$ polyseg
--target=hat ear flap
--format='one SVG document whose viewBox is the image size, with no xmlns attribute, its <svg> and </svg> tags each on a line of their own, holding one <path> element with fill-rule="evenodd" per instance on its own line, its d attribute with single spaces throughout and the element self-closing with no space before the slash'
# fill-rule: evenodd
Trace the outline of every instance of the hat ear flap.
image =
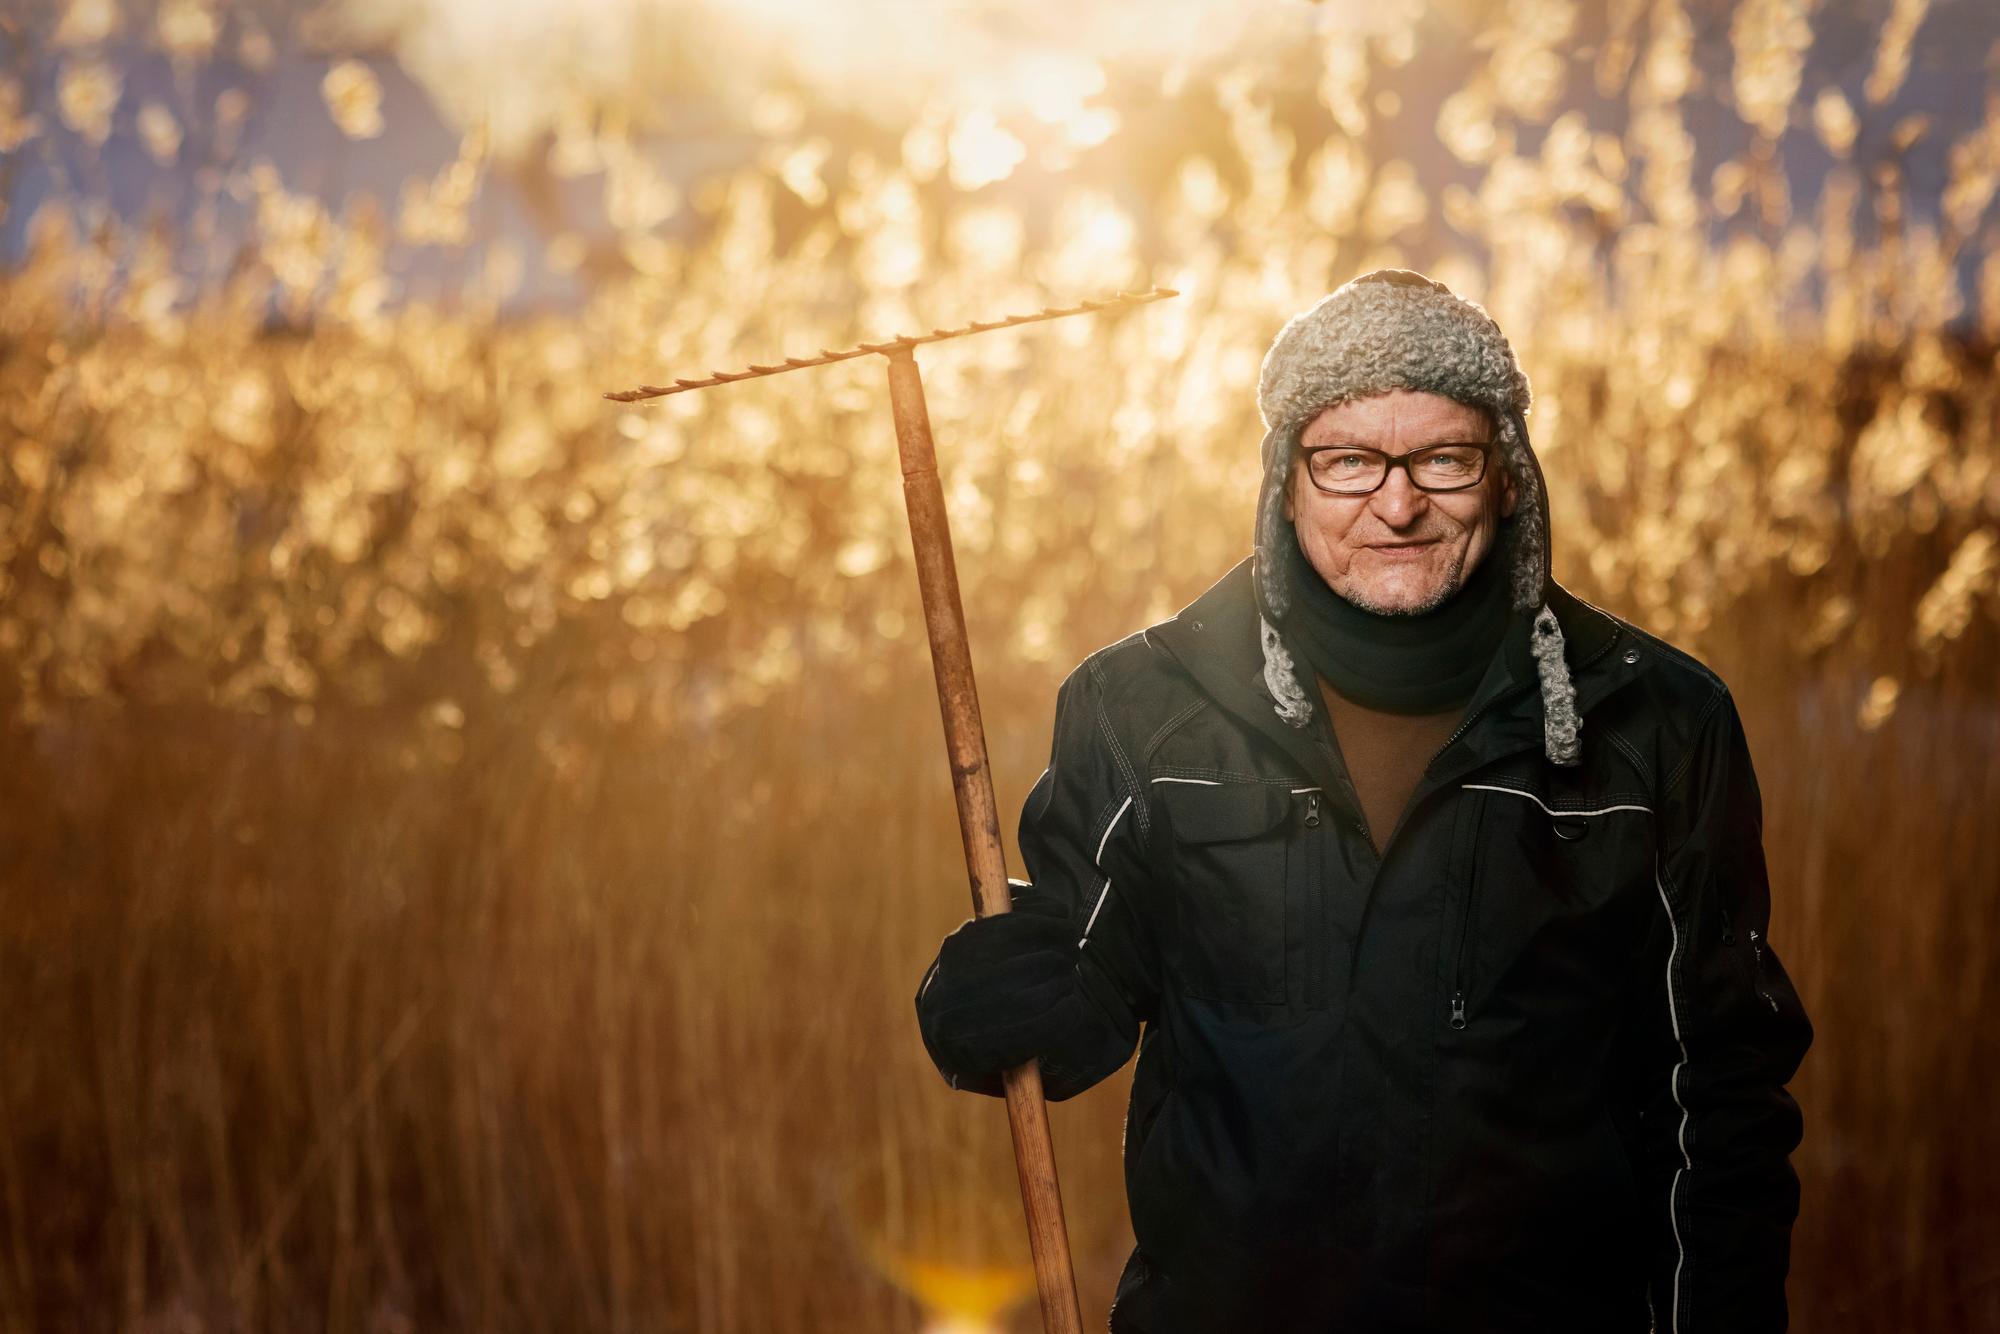
<svg viewBox="0 0 2000 1334">
<path fill-rule="evenodd" d="M 1266 686 L 1275 701 L 1274 710 L 1283 721 L 1295 728 L 1305 727 L 1312 717 L 1312 705 L 1300 680 L 1300 670 L 1276 629 L 1267 618 L 1260 615 L 1260 635 L 1264 664 L 1263 675 Z"/>
<path fill-rule="evenodd" d="M 1505 556 L 1508 562 L 1511 608 L 1531 613 L 1542 605 L 1548 567 L 1546 494 L 1539 466 L 1528 440 L 1525 422 L 1518 410 L 1501 413 L 1495 440 L 1515 492 L 1514 509 L 1507 530 Z"/>
<path fill-rule="evenodd" d="M 1581 763 L 1580 729 L 1583 723 L 1577 710 L 1574 686 L 1567 664 L 1565 640 L 1554 612 L 1543 603 L 1533 623 L 1531 645 L 1541 691 L 1544 713 L 1544 750 L 1549 760 L 1558 766 L 1573 767 Z"/>
<path fill-rule="evenodd" d="M 1273 622 L 1286 616 L 1291 604 L 1290 565 L 1283 544 L 1296 542 L 1295 532 L 1284 514 L 1286 481 L 1291 472 L 1299 428 L 1279 425 L 1267 431 L 1259 451 L 1265 469 L 1256 514 L 1253 552 L 1253 596 L 1258 605 L 1264 682 L 1273 699 L 1276 714 L 1291 727 L 1304 728 L 1313 717 L 1311 700 L 1302 683 L 1300 670 Z"/>
<path fill-rule="evenodd" d="M 1289 612 L 1291 593 L 1280 541 L 1291 540 L 1284 514 L 1284 491 L 1293 453 L 1292 434 L 1275 427 L 1266 433 L 1259 453 L 1264 462 L 1264 474 L 1257 507 L 1253 545 L 1256 589 L 1266 616 L 1280 620 Z"/>
</svg>

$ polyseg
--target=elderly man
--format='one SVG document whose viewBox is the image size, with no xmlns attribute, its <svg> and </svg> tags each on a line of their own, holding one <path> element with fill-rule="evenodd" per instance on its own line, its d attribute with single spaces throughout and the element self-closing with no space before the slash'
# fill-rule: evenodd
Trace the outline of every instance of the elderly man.
<svg viewBox="0 0 2000 1334">
<path fill-rule="evenodd" d="M 1486 312 L 1417 273 L 1386 269 L 1355 279 L 1285 325 L 1264 360 L 1258 396 L 1268 431 L 1253 553 L 1177 616 L 1091 654 L 1060 689 L 1051 763 L 1025 802 L 1014 912 L 965 923 L 945 940 L 916 997 L 926 1050 L 954 1087 L 999 1094 L 1002 1069 L 1038 1057 L 1049 1098 L 1067 1098 L 1113 1073 L 1139 1044 L 1123 1150 L 1135 1249 L 1117 1288 L 1112 1331 L 1761 1331 L 1782 1331 L 1801 1115 L 1786 1091 L 1812 1030 L 1771 944 L 1759 791 L 1736 708 L 1723 681 L 1691 656 L 1572 595 L 1551 579 L 1547 493 L 1525 426 L 1530 386 Z"/>
</svg>

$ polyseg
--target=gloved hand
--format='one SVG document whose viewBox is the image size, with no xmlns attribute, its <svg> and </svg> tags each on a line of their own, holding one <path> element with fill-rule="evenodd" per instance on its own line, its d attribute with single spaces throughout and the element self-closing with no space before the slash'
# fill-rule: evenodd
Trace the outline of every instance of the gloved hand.
<svg viewBox="0 0 2000 1334">
<path fill-rule="evenodd" d="M 1079 930 L 1062 901 L 1017 887 L 1011 912 L 967 920 L 946 937 L 917 994 L 919 1029 L 932 1061 L 955 1087 L 997 1095 L 1003 1092 L 1002 1071 L 1058 1048 L 1079 1024 L 1078 1001 L 1083 999 L 1077 971 Z"/>
</svg>

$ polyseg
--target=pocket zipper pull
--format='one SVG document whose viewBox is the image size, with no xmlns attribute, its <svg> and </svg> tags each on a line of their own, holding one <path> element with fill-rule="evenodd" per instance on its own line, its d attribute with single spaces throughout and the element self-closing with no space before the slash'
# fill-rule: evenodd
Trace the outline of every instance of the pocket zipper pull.
<svg viewBox="0 0 2000 1334">
<path fill-rule="evenodd" d="M 1308 793 L 1308 799 L 1304 823 L 1309 828 L 1317 828 L 1321 821 L 1319 812 L 1320 796 L 1318 792 Z"/>
<path fill-rule="evenodd" d="M 1455 1031 L 1466 1027 L 1464 992 L 1455 990 L 1451 999 L 1451 1012 L 1449 1024 Z"/>
</svg>

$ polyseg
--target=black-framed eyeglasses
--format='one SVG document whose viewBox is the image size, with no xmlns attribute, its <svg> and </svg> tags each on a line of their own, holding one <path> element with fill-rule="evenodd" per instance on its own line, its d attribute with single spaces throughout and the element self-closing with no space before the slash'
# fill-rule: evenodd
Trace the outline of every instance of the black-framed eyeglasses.
<svg viewBox="0 0 2000 1334">
<path fill-rule="evenodd" d="M 1427 492 L 1452 492 L 1471 488 L 1482 482 L 1488 457 L 1494 446 L 1490 443 L 1442 443 L 1395 455 L 1363 446 L 1333 445 L 1302 447 L 1308 476 L 1320 491 L 1351 497 L 1371 494 L 1384 484 L 1392 468 L 1403 467 L 1413 486 Z"/>
</svg>

